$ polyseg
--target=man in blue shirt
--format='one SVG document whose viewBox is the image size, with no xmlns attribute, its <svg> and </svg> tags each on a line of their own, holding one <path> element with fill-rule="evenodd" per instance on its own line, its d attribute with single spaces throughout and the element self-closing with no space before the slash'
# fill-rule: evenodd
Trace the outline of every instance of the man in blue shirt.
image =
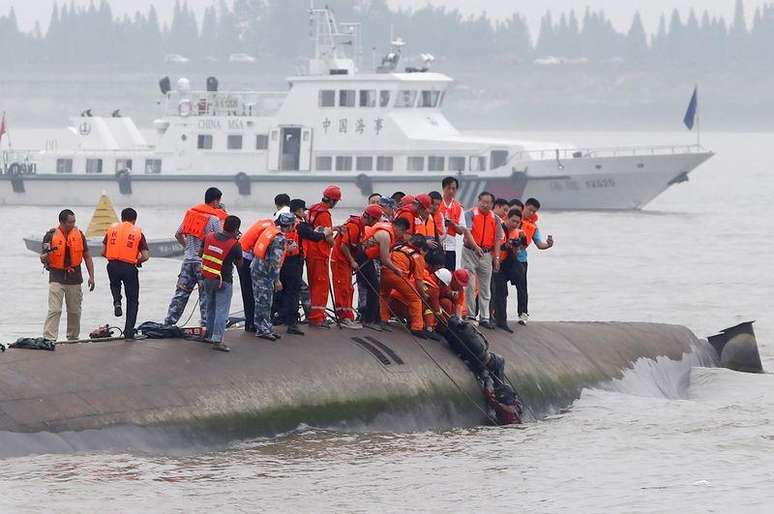
<svg viewBox="0 0 774 514">
<path fill-rule="evenodd" d="M 529 320 L 528 307 L 528 284 L 527 280 L 528 262 L 528 252 L 527 247 L 522 247 L 517 254 L 517 265 L 513 267 L 511 278 L 512 284 L 517 288 L 517 311 L 519 319 L 519 324 L 526 325 Z M 523 205 L 523 222 L 534 224 L 534 233 L 532 236 L 532 241 L 538 249 L 545 250 L 553 247 L 554 243 L 553 237 L 549 234 L 544 242 L 541 231 L 537 226 L 537 213 L 540 208 L 540 202 L 534 198 L 529 198 Z M 521 202 L 512 202 L 511 208 L 518 207 Z"/>
</svg>

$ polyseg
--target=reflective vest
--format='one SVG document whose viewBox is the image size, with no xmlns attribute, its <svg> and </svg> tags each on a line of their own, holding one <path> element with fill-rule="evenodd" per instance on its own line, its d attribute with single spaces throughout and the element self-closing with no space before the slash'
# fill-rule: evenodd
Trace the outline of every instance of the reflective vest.
<svg viewBox="0 0 774 514">
<path fill-rule="evenodd" d="M 438 240 L 443 233 L 443 219 L 439 209 L 433 216 L 428 216 L 427 220 L 418 222 L 416 228 L 416 233 L 425 236 L 425 237 Z"/>
<path fill-rule="evenodd" d="M 280 229 L 275 225 L 274 225 L 265 229 L 258 238 L 253 249 L 254 256 L 258 259 L 265 259 L 269 247 L 276 236 L 280 233 Z"/>
<path fill-rule="evenodd" d="M 445 201 L 442 200 L 439 211 L 441 214 L 443 220 L 451 220 L 455 225 L 459 224 L 463 211 L 461 203 L 453 199 L 449 205 L 446 205 Z M 446 233 L 453 236 L 457 233 L 452 227 L 446 227 Z"/>
<path fill-rule="evenodd" d="M 410 236 L 416 234 L 416 223 L 417 219 L 415 210 L 410 206 L 404 206 L 397 210 L 395 214 L 395 219 L 402 218 L 409 222 L 409 227 L 406 233 Z"/>
<path fill-rule="evenodd" d="M 211 233 L 206 236 L 203 246 L 202 265 L 201 269 L 203 278 L 212 279 L 218 279 L 222 278 L 222 269 L 224 261 L 238 241 L 238 240 L 232 237 L 227 240 L 223 241 L 216 237 L 216 233 Z"/>
<path fill-rule="evenodd" d="M 54 231 L 51 242 L 52 251 L 49 253 L 48 262 L 49 269 L 65 270 L 65 257 L 67 250 L 69 250 L 70 260 L 69 265 L 70 269 L 78 266 L 82 263 L 84 253 L 83 236 L 79 229 L 75 226 L 66 236 L 58 226 Z"/>
<path fill-rule="evenodd" d="M 385 222 L 379 222 L 370 227 L 365 227 L 363 239 L 364 241 L 364 252 L 367 257 L 372 260 L 380 259 L 380 248 L 378 243 L 374 238 L 375 234 L 379 231 L 387 232 L 389 239 L 389 246 L 392 247 L 395 239 L 394 229 L 391 223 Z"/>
<path fill-rule="evenodd" d="M 186 212 L 182 224 L 182 234 L 196 237 L 203 240 L 205 236 L 205 230 L 209 221 L 209 216 L 216 216 L 222 223 L 228 215 L 223 209 L 215 209 L 206 204 L 200 204 L 193 207 Z"/>
<path fill-rule="evenodd" d="M 256 242 L 263 231 L 267 228 L 274 225 L 274 221 L 271 219 L 262 219 L 255 222 L 240 238 L 240 244 L 243 251 L 248 253 L 252 252 Z"/>
<path fill-rule="evenodd" d="M 142 230 L 129 222 L 116 222 L 111 225 L 107 231 L 106 260 L 115 260 L 125 262 L 131 264 L 137 264 L 139 260 L 140 250 L 140 243 L 142 239 Z"/>
<path fill-rule="evenodd" d="M 358 245 L 359 246 L 363 238 L 365 227 L 364 223 L 361 217 L 352 215 L 344 225 L 339 228 L 339 233 L 335 240 L 331 258 L 335 261 L 348 262 L 343 253 L 341 248 L 345 243 L 353 254 Z"/>
<path fill-rule="evenodd" d="M 491 211 L 486 215 L 480 212 L 478 208 L 472 210 L 472 225 L 470 229 L 472 237 L 478 246 L 484 250 L 493 250 L 495 243 L 495 238 L 497 231 L 497 223 L 496 216 Z"/>
<path fill-rule="evenodd" d="M 318 203 L 309 208 L 308 221 L 314 229 L 321 227 L 332 228 L 332 219 L 329 207 L 323 203 Z M 325 240 L 315 242 L 304 239 L 303 244 L 304 252 L 307 258 L 318 259 L 329 259 L 332 246 Z"/>
</svg>

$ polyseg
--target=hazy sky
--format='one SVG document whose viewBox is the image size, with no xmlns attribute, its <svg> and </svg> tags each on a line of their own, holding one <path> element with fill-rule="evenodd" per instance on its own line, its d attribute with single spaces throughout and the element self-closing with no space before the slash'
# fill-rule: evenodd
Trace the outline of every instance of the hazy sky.
<svg viewBox="0 0 774 514">
<path fill-rule="evenodd" d="M 429 0 L 431 4 L 457 8 L 467 13 L 475 13 L 485 10 L 493 17 L 503 17 L 517 11 L 527 16 L 534 38 L 542 14 L 548 9 L 557 12 L 572 9 L 581 12 L 588 6 L 594 9 L 603 8 L 619 29 L 628 28 L 633 12 L 640 8 L 648 32 L 656 31 L 659 15 L 676 7 L 686 15 L 692 6 L 700 10 L 707 9 L 714 14 L 723 14 L 728 21 L 733 16 L 734 0 L 648 0 L 644 2 L 640 0 L 479 0 Z M 12 5 L 15 9 L 22 28 L 32 28 L 36 19 L 40 21 L 45 32 L 54 0 L 0 0 L 0 13 L 6 14 Z M 110 0 L 115 13 L 133 12 L 139 9 L 145 11 L 149 5 L 154 4 L 163 20 L 170 19 L 175 0 Z M 389 0 L 390 5 L 404 7 L 419 7 L 427 4 L 428 0 Z M 754 8 L 767 2 L 769 0 L 745 0 L 748 17 L 751 21 Z M 212 4 L 214 0 L 187 0 L 189 5 L 200 11 Z M 74 0 L 77 5 L 88 5 L 90 0 Z M 325 0 L 317 0 L 318 4 L 323 5 Z"/>
</svg>

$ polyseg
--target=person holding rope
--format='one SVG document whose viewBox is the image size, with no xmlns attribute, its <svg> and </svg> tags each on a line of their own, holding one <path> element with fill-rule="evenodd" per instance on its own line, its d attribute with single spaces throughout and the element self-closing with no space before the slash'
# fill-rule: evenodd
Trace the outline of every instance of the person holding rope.
<svg viewBox="0 0 774 514">
<path fill-rule="evenodd" d="M 405 242 L 400 242 L 394 245 L 389 258 L 399 270 L 384 269 L 382 275 L 380 283 L 380 307 L 382 324 L 386 324 L 393 312 L 407 315 L 411 334 L 422 339 L 428 339 L 428 334 L 424 328 L 423 303 L 427 301 L 427 294 L 424 278 L 425 263 L 424 256 L 428 250 L 427 242 L 422 235 L 415 235 Z"/>
<path fill-rule="evenodd" d="M 309 327 L 330 327 L 326 316 L 326 310 L 331 286 L 329 267 L 332 244 L 327 240 L 318 241 L 304 240 L 304 252 L 306 256 L 307 271 L 311 300 L 311 311 L 309 317 Z M 309 208 L 308 221 L 316 231 L 322 231 L 333 228 L 332 218 L 330 211 L 338 202 L 341 198 L 341 189 L 337 186 L 329 186 L 323 192 L 322 201 Z"/>
</svg>

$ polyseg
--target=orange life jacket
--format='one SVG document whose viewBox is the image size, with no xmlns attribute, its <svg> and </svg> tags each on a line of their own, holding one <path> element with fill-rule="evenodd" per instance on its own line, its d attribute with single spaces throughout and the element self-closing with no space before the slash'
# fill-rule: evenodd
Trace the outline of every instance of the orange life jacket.
<svg viewBox="0 0 774 514">
<path fill-rule="evenodd" d="M 493 212 L 486 214 L 481 213 L 479 208 L 473 209 L 472 223 L 470 229 L 472 237 L 478 246 L 485 250 L 493 250 L 495 243 L 495 239 L 497 231 L 497 224 L 499 222 Z"/>
<path fill-rule="evenodd" d="M 83 236 L 79 229 L 75 226 L 66 236 L 58 226 L 54 231 L 51 242 L 51 246 L 52 250 L 49 254 L 48 261 L 48 266 L 53 269 L 61 270 L 65 270 L 65 254 L 69 248 L 70 261 L 69 266 L 73 268 L 78 266 L 82 263 L 84 253 Z"/>
<path fill-rule="evenodd" d="M 426 238 L 439 239 L 443 232 L 443 219 L 439 209 L 433 216 L 429 215 L 427 220 L 418 222 L 416 226 L 416 233 L 425 236 Z"/>
<path fill-rule="evenodd" d="M 275 225 L 273 219 L 260 219 L 253 224 L 240 238 L 240 244 L 243 252 L 252 252 L 256 242 L 264 230 L 269 227 Z"/>
<path fill-rule="evenodd" d="M 345 244 L 349 246 L 352 254 L 363 239 L 364 232 L 366 227 L 361 217 L 353 215 L 349 218 L 345 224 L 340 227 L 340 231 L 334 242 L 334 245 L 331 257 L 332 261 L 347 262 L 341 247 Z"/>
<path fill-rule="evenodd" d="M 107 232 L 106 259 L 111 260 L 116 260 L 132 264 L 137 264 L 139 260 L 140 250 L 139 246 L 142 239 L 142 230 L 129 222 L 116 222 L 111 225 Z"/>
<path fill-rule="evenodd" d="M 453 199 L 451 203 L 447 206 L 443 199 L 439 210 L 441 214 L 442 220 L 451 220 L 455 225 L 459 224 L 463 211 L 462 204 L 456 200 Z M 457 232 L 451 227 L 446 227 L 447 234 L 454 236 Z"/>
<path fill-rule="evenodd" d="M 299 246 L 299 235 L 296 229 L 294 229 L 285 235 L 288 242 L 288 248 L 286 249 L 285 256 L 288 257 L 300 255 L 301 250 Z M 290 248 L 290 242 L 295 243 L 294 248 Z"/>
<path fill-rule="evenodd" d="M 511 229 L 506 232 L 505 241 L 506 243 L 516 239 L 520 238 L 523 232 L 521 229 Z M 510 252 L 516 249 L 510 249 L 502 248 L 500 255 L 500 260 L 501 262 L 505 261 L 508 257 Z"/>
<path fill-rule="evenodd" d="M 254 256 L 258 259 L 264 259 L 268 249 L 274 239 L 281 231 L 276 225 L 274 225 L 265 229 L 258 238 L 253 249 Z"/>
<path fill-rule="evenodd" d="M 380 259 L 380 248 L 378 242 L 373 238 L 378 231 L 386 231 L 389 237 L 389 245 L 391 249 L 395 241 L 394 229 L 391 223 L 387 222 L 379 222 L 371 226 L 365 227 L 363 239 L 365 248 L 364 253 L 371 260 Z"/>
<path fill-rule="evenodd" d="M 415 209 L 411 205 L 407 206 L 404 206 L 398 209 L 395 213 L 395 219 L 402 218 L 409 222 L 409 227 L 406 233 L 410 236 L 416 234 L 416 222 L 417 218 Z"/>
<path fill-rule="evenodd" d="M 221 223 L 225 220 L 228 215 L 224 210 L 215 208 L 203 203 L 190 208 L 185 215 L 182 224 L 182 234 L 196 237 L 203 240 L 205 236 L 205 230 L 211 216 L 217 217 Z"/>
<path fill-rule="evenodd" d="M 391 254 L 391 259 L 395 266 L 408 275 L 410 279 L 415 279 L 417 276 L 422 277 L 424 273 L 424 259 L 418 251 L 407 243 L 400 242 L 393 247 Z"/>
<path fill-rule="evenodd" d="M 526 246 L 530 246 L 533 241 L 535 233 L 537 229 L 537 225 L 532 222 L 526 220 L 522 220 L 522 224 L 521 229 L 524 233 L 526 238 Z"/>
<path fill-rule="evenodd" d="M 203 244 L 202 265 L 201 269 L 203 278 L 212 279 L 218 279 L 222 278 L 222 269 L 224 261 L 238 241 L 237 239 L 233 238 L 223 241 L 216 237 L 216 233 L 211 233 L 206 236 Z"/>
<path fill-rule="evenodd" d="M 332 219 L 329 206 L 321 202 L 310 207 L 308 215 L 308 222 L 316 229 L 320 227 L 332 228 Z M 303 246 L 304 252 L 307 258 L 316 259 L 329 259 L 331 251 L 331 246 L 325 239 L 318 242 L 303 240 Z"/>
</svg>

